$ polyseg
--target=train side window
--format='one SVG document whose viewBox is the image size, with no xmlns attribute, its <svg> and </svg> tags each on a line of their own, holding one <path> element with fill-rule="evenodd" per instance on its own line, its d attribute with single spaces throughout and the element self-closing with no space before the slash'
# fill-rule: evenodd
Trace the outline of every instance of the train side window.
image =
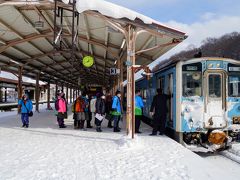
<svg viewBox="0 0 240 180">
<path fill-rule="evenodd" d="M 143 90 L 141 90 L 141 95 L 143 99 L 146 99 L 147 97 L 147 90 L 145 89 Z"/>
<path fill-rule="evenodd" d="M 240 74 L 236 73 L 231 73 L 230 75 L 229 73 L 228 84 L 228 96 L 231 97 L 240 97 Z"/>
<path fill-rule="evenodd" d="M 159 78 L 159 83 L 158 88 L 162 89 L 163 90 L 164 90 L 164 86 L 165 82 L 164 83 L 165 79 L 163 75 L 162 77 Z"/>
<path fill-rule="evenodd" d="M 202 72 L 200 71 L 183 71 L 183 96 L 187 97 L 194 96 L 202 96 Z"/>
</svg>

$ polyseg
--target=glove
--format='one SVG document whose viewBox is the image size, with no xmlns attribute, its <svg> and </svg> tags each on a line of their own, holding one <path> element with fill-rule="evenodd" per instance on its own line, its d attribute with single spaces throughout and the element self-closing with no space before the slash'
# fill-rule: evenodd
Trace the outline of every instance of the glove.
<svg viewBox="0 0 240 180">
<path fill-rule="evenodd" d="M 152 112 L 150 112 L 150 116 L 153 116 L 155 114 Z"/>
</svg>

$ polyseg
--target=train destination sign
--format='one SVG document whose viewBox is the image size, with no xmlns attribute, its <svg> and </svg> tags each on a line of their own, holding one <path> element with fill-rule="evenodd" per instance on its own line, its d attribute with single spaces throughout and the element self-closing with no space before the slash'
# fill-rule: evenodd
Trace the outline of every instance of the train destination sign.
<svg viewBox="0 0 240 180">
<path fill-rule="evenodd" d="M 240 67 L 229 67 L 229 71 L 240 72 Z"/>
<path fill-rule="evenodd" d="M 201 71 L 202 67 L 202 64 L 200 63 L 195 63 L 191 64 L 183 65 L 182 70 L 185 71 Z"/>
<path fill-rule="evenodd" d="M 198 69 L 198 67 L 196 66 L 187 66 L 186 69 L 188 71 L 197 71 Z"/>
</svg>

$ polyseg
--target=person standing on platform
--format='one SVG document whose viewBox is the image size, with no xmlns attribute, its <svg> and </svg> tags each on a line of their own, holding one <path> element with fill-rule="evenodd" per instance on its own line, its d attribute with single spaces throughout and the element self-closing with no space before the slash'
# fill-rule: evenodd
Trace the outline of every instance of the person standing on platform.
<svg viewBox="0 0 240 180">
<path fill-rule="evenodd" d="M 142 133 L 139 130 L 142 118 L 142 109 L 144 106 L 144 104 L 141 96 L 140 95 L 141 91 L 140 93 L 140 90 L 136 90 L 135 95 L 136 93 L 135 100 L 135 133 Z"/>
<path fill-rule="evenodd" d="M 83 99 L 82 99 L 80 95 L 76 100 L 73 105 L 72 110 L 74 114 L 74 129 L 78 129 L 83 128 L 82 125 L 85 119 L 85 112 L 84 114 L 85 103 Z"/>
<path fill-rule="evenodd" d="M 21 117 L 22 123 L 22 127 L 24 127 L 28 128 L 29 126 L 29 113 L 32 112 L 33 107 L 32 102 L 28 97 L 28 95 L 23 95 L 21 100 L 19 100 L 18 105 L 21 110 Z"/>
<path fill-rule="evenodd" d="M 112 116 L 111 112 L 112 108 L 112 96 L 109 91 L 108 93 L 107 91 L 106 102 L 106 118 L 108 121 L 108 128 L 113 128 L 112 123 Z"/>
<path fill-rule="evenodd" d="M 152 102 L 150 111 L 150 115 L 153 116 L 153 127 L 152 134 L 149 135 L 157 135 L 157 131 L 160 131 L 159 135 L 163 135 L 165 132 L 167 109 L 167 101 L 169 97 L 168 95 L 164 94 L 163 93 L 162 89 L 158 88 L 157 91 L 158 94 L 155 96 L 154 97 Z"/>
<path fill-rule="evenodd" d="M 61 128 L 66 128 L 65 124 L 64 123 L 64 119 L 68 118 L 67 117 L 67 104 L 65 99 L 65 95 L 64 93 L 60 93 L 56 102 L 55 106 L 57 111 L 58 111 L 57 118 L 58 124 L 60 129 Z"/>
<path fill-rule="evenodd" d="M 92 118 L 91 120 L 93 123 L 95 119 L 96 105 L 96 99 L 97 101 L 96 96 L 92 96 L 92 98 L 90 102 L 90 106 L 91 118 Z"/>
<path fill-rule="evenodd" d="M 121 92 L 119 91 L 117 91 L 115 96 L 113 97 L 112 108 L 112 112 L 114 124 L 114 127 L 113 132 L 120 132 L 119 123 L 122 113 L 121 101 L 120 97 L 121 99 Z"/>
<path fill-rule="evenodd" d="M 96 119 L 95 117 L 96 131 L 98 132 L 102 132 L 101 125 L 102 122 L 105 117 L 106 108 L 105 103 L 105 95 L 101 95 L 103 96 L 98 96 L 96 102 Z"/>
<path fill-rule="evenodd" d="M 88 95 L 85 93 L 83 93 L 82 97 L 85 102 L 84 115 L 85 113 L 85 119 L 87 122 L 87 128 L 92 128 L 91 124 L 90 123 L 91 119 L 89 119 L 89 102 Z M 84 123 L 83 126 L 84 128 Z"/>
</svg>

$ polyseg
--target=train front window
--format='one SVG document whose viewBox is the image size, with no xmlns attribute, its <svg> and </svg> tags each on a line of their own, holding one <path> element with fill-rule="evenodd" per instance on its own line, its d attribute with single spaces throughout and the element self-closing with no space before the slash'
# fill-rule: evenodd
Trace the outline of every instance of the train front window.
<svg viewBox="0 0 240 180">
<path fill-rule="evenodd" d="M 228 83 L 228 96 L 231 97 L 240 97 L 240 74 L 236 73 L 231 73 L 233 74 L 229 74 Z"/>
<path fill-rule="evenodd" d="M 220 74 L 210 74 L 208 78 L 209 93 L 209 97 L 212 98 L 219 98 L 221 97 L 221 93 L 222 79 Z"/>
<path fill-rule="evenodd" d="M 187 97 L 194 96 L 202 96 L 202 75 L 201 71 L 183 71 L 183 96 Z"/>
</svg>

